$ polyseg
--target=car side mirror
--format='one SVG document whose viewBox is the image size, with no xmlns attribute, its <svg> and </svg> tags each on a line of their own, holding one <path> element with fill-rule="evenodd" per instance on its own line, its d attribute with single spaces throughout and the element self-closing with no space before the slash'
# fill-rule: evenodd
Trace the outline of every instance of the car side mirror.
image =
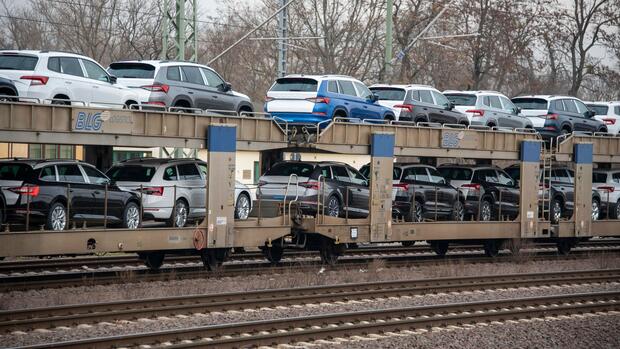
<svg viewBox="0 0 620 349">
<path fill-rule="evenodd" d="M 373 101 L 373 103 L 378 101 L 379 100 L 379 96 L 373 93 L 372 93 L 369 99 L 372 103 Z"/>
<path fill-rule="evenodd" d="M 117 77 L 113 75 L 110 75 L 109 78 L 109 82 L 112 84 L 116 84 L 117 82 Z"/>
<path fill-rule="evenodd" d="M 584 114 L 586 118 L 592 118 L 595 114 L 595 112 L 591 110 L 589 110 L 584 113 Z"/>
<path fill-rule="evenodd" d="M 232 86 L 229 82 L 225 82 L 221 85 L 221 90 L 224 92 L 228 92 L 232 90 Z"/>
<path fill-rule="evenodd" d="M 522 108 L 518 107 L 516 107 L 515 110 L 515 112 L 517 115 L 521 113 L 522 112 Z"/>
<path fill-rule="evenodd" d="M 450 102 L 448 102 L 448 107 L 447 105 L 446 109 L 450 110 L 454 109 L 454 103 Z"/>
</svg>

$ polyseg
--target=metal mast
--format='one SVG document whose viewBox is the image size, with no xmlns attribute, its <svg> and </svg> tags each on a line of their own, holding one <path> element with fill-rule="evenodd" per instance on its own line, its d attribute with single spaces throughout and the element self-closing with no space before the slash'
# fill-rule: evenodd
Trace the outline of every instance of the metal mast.
<svg viewBox="0 0 620 349">
<path fill-rule="evenodd" d="M 162 48 L 161 59 L 169 59 L 169 52 L 170 43 L 172 43 L 172 50 L 171 55 L 176 60 L 182 60 L 197 61 L 197 7 L 196 0 L 164 0 L 163 5 Z M 172 6 L 171 2 L 174 2 L 174 6 Z M 187 52 L 189 57 L 185 56 Z M 189 47 L 190 51 L 186 52 Z"/>
<path fill-rule="evenodd" d="M 386 33 L 384 71 L 384 76 L 388 78 L 388 82 L 391 82 L 392 74 L 391 70 L 392 70 L 393 44 L 393 0 L 387 0 L 386 15 Z"/>
<path fill-rule="evenodd" d="M 280 0 L 280 5 L 283 10 L 279 13 L 278 20 L 278 59 L 277 76 L 282 77 L 286 75 L 287 67 L 287 48 L 288 42 L 287 38 L 288 36 L 288 15 L 287 0 Z"/>
</svg>

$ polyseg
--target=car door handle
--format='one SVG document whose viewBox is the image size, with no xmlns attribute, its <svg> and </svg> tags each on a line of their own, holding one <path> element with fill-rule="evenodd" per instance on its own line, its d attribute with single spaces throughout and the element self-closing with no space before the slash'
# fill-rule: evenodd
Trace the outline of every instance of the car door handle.
<svg viewBox="0 0 620 349">
<path fill-rule="evenodd" d="M 188 94 L 194 94 L 194 92 L 190 91 L 188 91 Z"/>
<path fill-rule="evenodd" d="M 219 97 L 216 95 L 212 95 L 212 98 L 216 99 Z"/>
<path fill-rule="evenodd" d="M 65 84 L 72 84 L 72 82 L 70 81 L 65 81 Z"/>
<path fill-rule="evenodd" d="M 99 195 L 101 192 L 97 190 L 93 192 L 93 195 Z"/>
</svg>

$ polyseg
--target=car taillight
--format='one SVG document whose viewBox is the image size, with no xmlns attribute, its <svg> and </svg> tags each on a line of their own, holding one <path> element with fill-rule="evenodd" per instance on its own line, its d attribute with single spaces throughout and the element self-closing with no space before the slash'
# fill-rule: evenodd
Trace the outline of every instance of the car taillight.
<svg viewBox="0 0 620 349">
<path fill-rule="evenodd" d="M 542 184 L 543 183 L 539 184 L 539 188 L 540 190 L 544 189 L 548 189 L 549 188 L 549 184 L 548 183 Z"/>
<path fill-rule="evenodd" d="M 305 188 L 310 189 L 318 190 L 319 188 L 319 183 L 314 181 L 308 181 L 310 182 L 305 182 L 299 183 L 299 185 Z"/>
<path fill-rule="evenodd" d="M 477 190 L 480 190 L 480 184 L 474 183 L 470 183 L 472 184 L 465 184 L 461 185 L 461 188 Z"/>
<path fill-rule="evenodd" d="M 144 187 L 146 188 L 142 188 L 142 193 L 147 194 L 145 195 L 163 196 L 164 191 L 164 187 Z"/>
<path fill-rule="evenodd" d="M 275 98 L 274 97 L 266 96 L 264 100 L 265 103 L 275 100 Z"/>
<path fill-rule="evenodd" d="M 36 185 L 28 185 L 24 186 L 11 188 L 8 189 L 12 192 L 23 195 L 35 197 L 39 195 L 40 189 L 40 187 Z"/>
<path fill-rule="evenodd" d="M 559 116 L 560 115 L 553 113 L 551 113 L 546 115 L 546 118 L 550 120 L 557 120 Z"/>
<path fill-rule="evenodd" d="M 408 191 L 409 189 L 409 184 L 403 183 L 393 184 L 393 188 L 402 189 L 400 190 Z"/>
<path fill-rule="evenodd" d="M 258 187 L 261 187 L 267 184 L 267 182 L 260 180 L 258 183 Z"/>
<path fill-rule="evenodd" d="M 616 119 L 612 118 L 603 118 L 602 121 L 607 125 L 614 125 L 616 123 Z"/>
<path fill-rule="evenodd" d="M 159 101 L 153 101 L 149 102 L 144 102 L 143 104 L 153 105 L 164 106 L 166 105 L 165 102 Z"/>
<path fill-rule="evenodd" d="M 598 190 L 607 191 L 605 192 L 611 193 L 615 191 L 615 188 L 612 186 L 601 186 L 597 187 Z"/>
<path fill-rule="evenodd" d="M 30 85 L 33 86 L 42 85 L 46 85 L 49 79 L 50 78 L 46 76 L 32 75 L 27 75 L 25 76 L 21 76 L 20 79 L 26 80 L 30 80 Z"/>
<path fill-rule="evenodd" d="M 479 110 L 475 109 L 473 110 L 466 110 L 466 113 L 472 113 L 474 117 L 483 117 L 485 111 L 483 110 Z"/>
<path fill-rule="evenodd" d="M 169 85 L 163 84 L 155 84 L 153 85 L 145 85 L 140 87 L 147 90 L 148 90 L 152 92 L 160 92 L 167 93 L 169 90 Z"/>
<path fill-rule="evenodd" d="M 307 98 L 306 100 L 313 103 L 324 104 L 329 104 L 330 102 L 330 98 L 326 97 L 317 97 L 315 98 Z"/>
<path fill-rule="evenodd" d="M 414 107 L 414 105 L 410 104 L 397 104 L 399 105 L 394 105 L 394 108 L 399 108 L 404 110 L 408 112 L 412 112 Z"/>
</svg>

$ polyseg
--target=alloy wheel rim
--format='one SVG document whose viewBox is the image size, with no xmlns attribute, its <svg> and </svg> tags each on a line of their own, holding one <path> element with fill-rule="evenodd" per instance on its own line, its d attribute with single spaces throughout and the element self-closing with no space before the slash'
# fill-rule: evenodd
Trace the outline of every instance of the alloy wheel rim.
<svg viewBox="0 0 620 349">
<path fill-rule="evenodd" d="M 416 222 L 422 222 L 423 218 L 422 208 L 421 204 L 417 203 L 415 209 L 415 218 Z"/>
<path fill-rule="evenodd" d="M 139 221 L 140 221 L 139 217 L 139 213 L 137 207 L 133 206 L 131 206 L 127 211 L 126 219 L 127 221 L 127 227 L 130 229 L 136 229 L 139 225 Z"/>
<path fill-rule="evenodd" d="M 553 216 L 554 222 L 559 222 L 561 217 L 561 207 L 559 202 L 555 201 L 554 204 L 554 209 Z"/>
<path fill-rule="evenodd" d="M 490 207 L 490 206 L 486 200 L 482 207 L 482 213 L 481 217 L 483 221 L 490 221 L 491 216 Z"/>
<path fill-rule="evenodd" d="M 336 198 L 332 197 L 329 202 L 328 205 L 328 212 L 329 216 L 336 217 L 340 216 L 339 215 L 339 206 L 338 202 Z"/>
<path fill-rule="evenodd" d="M 57 206 L 53 209 L 51 217 L 52 229 L 55 230 L 64 230 L 66 223 L 66 216 L 64 208 L 60 206 Z"/>
<path fill-rule="evenodd" d="M 244 220 L 248 218 L 249 214 L 249 201 L 245 195 L 239 196 L 239 200 L 237 206 L 237 217 L 240 219 Z"/>
<path fill-rule="evenodd" d="M 187 209 L 184 203 L 180 201 L 177 205 L 175 214 L 176 216 L 175 222 L 177 227 L 182 227 L 185 225 L 187 218 Z"/>
<path fill-rule="evenodd" d="M 464 210 L 463 206 L 459 204 L 457 210 L 456 215 L 457 221 L 463 221 L 464 219 Z"/>
<path fill-rule="evenodd" d="M 599 214 L 599 206 L 597 201 L 592 201 L 592 220 L 598 220 Z"/>
</svg>

